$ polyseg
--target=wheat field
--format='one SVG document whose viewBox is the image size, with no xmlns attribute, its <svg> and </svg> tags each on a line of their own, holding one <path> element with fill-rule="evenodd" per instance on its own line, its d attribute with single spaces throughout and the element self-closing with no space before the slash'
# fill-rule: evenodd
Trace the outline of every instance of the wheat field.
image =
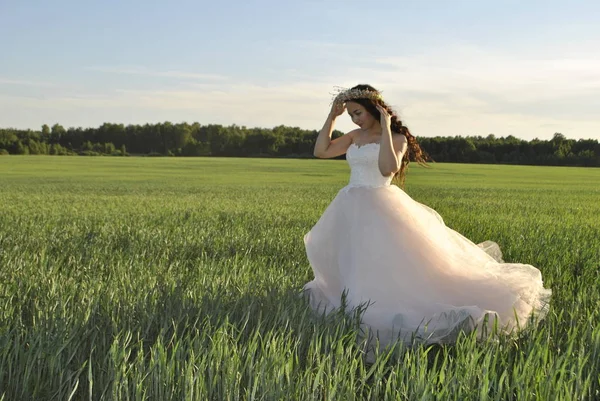
<svg viewBox="0 0 600 401">
<path fill-rule="evenodd" d="M 395 353 L 381 353 L 373 364 L 365 362 L 355 319 L 347 315 L 315 316 L 299 294 L 303 284 L 313 278 L 301 240 L 348 178 L 348 166 L 341 160 L 289 160 L 283 159 L 6 156 L 0 159 L 0 400 L 567 400 L 600 399 L 600 169 L 483 165 L 434 164 L 428 169 L 411 165 L 405 190 L 411 197 L 436 209 L 450 226 L 477 243 L 489 239 L 500 243 L 505 260 L 533 264 L 541 269 L 546 286 L 554 291 L 548 319 L 519 337 L 477 342 L 473 335 L 463 335 L 455 345 L 405 348 Z"/>
</svg>

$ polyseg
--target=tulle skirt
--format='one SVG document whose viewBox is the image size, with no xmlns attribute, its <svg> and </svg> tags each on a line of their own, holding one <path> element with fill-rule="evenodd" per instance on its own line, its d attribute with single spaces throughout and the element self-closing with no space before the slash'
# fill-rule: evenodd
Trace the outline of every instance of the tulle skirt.
<svg viewBox="0 0 600 401">
<path fill-rule="evenodd" d="M 408 342 L 446 343 L 453 342 L 460 331 L 500 328 L 504 332 L 514 332 L 547 313 L 551 291 L 544 288 L 540 271 L 532 265 L 516 263 L 504 263 L 498 245 L 490 240 L 478 245 L 446 226 L 439 214 L 432 209 L 415 201 L 397 186 L 373 187 L 346 187 L 340 191 L 313 228 L 304 237 L 307 255 L 314 273 L 314 280 L 304 286 L 313 309 L 327 313 L 343 306 L 349 310 L 359 307 L 365 308 L 361 316 L 362 325 L 375 334 L 381 347 L 397 341 Z"/>
</svg>

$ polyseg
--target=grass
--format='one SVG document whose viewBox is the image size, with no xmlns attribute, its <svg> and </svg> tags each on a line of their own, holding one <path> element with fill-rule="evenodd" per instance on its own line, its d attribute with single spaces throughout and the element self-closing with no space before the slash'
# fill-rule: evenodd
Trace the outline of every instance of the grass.
<svg viewBox="0 0 600 401">
<path fill-rule="evenodd" d="M 0 400 L 281 400 L 567 400 L 600 399 L 600 201 L 600 169 L 434 164 L 430 170 L 411 166 L 406 190 L 413 198 L 436 209 L 449 225 L 477 243 L 490 238 L 501 245 L 506 260 L 533 264 L 542 270 L 546 286 L 554 290 L 550 315 L 540 326 L 516 339 L 501 338 L 498 342 L 477 343 L 472 336 L 462 336 L 456 345 L 423 347 L 379 355 L 374 365 L 364 362 L 354 319 L 339 314 L 325 320 L 312 314 L 297 293 L 312 276 L 301 240 L 348 178 L 344 161 L 216 158 L 109 158 L 9 156 L 0 159 Z"/>
</svg>

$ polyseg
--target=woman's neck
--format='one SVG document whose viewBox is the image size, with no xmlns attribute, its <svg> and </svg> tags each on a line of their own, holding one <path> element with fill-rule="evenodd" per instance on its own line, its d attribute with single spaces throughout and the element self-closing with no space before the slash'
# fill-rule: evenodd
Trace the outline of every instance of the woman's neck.
<svg viewBox="0 0 600 401">
<path fill-rule="evenodd" d="M 368 136 L 379 136 L 382 134 L 382 130 L 381 126 L 378 121 L 376 124 L 375 124 L 371 127 L 369 129 L 363 130 L 363 133 Z"/>
</svg>

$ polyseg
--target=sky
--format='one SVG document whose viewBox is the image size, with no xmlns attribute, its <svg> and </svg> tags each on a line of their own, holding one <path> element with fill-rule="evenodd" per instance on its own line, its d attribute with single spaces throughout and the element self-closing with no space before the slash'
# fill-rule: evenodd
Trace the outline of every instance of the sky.
<svg viewBox="0 0 600 401">
<path fill-rule="evenodd" d="M 268 0 L 191 1 L 113 0 L 0 0 L 0 128 L 40 129 L 41 125 L 58 123 L 66 127 L 96 127 L 104 123 L 143 124 L 167 121 L 269 128 L 282 125 L 313 129 L 322 128 L 337 87 L 347 88 L 363 82 L 375 86 L 416 136 L 491 135 L 549 139 L 558 131 L 568 138 L 600 138 L 600 1 L 477 0 L 363 1 L 345 0 L 298 1 Z M 335 128 L 346 132 L 355 128 L 346 114 L 337 120 Z"/>
</svg>

